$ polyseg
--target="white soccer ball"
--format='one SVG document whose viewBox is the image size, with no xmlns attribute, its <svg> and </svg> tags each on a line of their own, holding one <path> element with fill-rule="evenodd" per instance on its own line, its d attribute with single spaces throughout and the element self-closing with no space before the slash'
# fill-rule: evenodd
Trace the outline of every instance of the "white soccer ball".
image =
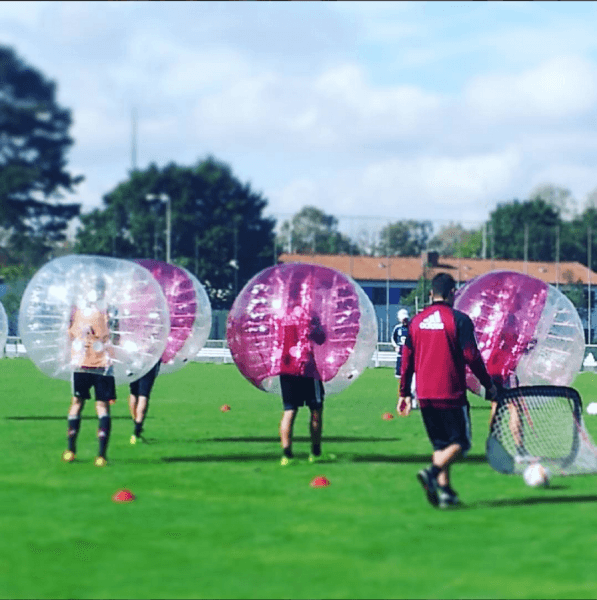
<svg viewBox="0 0 597 600">
<path fill-rule="evenodd" d="M 589 403 L 586 409 L 587 413 L 591 415 L 596 415 L 597 413 L 597 402 L 593 402 Z"/>
<path fill-rule="evenodd" d="M 547 487 L 549 484 L 550 475 L 548 470 L 539 463 L 534 463 L 527 467 L 524 472 L 523 477 L 526 484 L 531 487 Z"/>
</svg>

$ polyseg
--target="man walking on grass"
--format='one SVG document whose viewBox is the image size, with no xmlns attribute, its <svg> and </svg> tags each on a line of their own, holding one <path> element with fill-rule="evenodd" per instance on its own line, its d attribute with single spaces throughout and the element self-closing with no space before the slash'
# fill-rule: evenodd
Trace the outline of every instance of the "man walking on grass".
<svg viewBox="0 0 597 600">
<path fill-rule="evenodd" d="M 418 472 L 417 477 L 427 495 L 427 499 L 434 507 L 445 508 L 460 505 L 459 497 L 450 484 L 450 466 L 461 456 L 466 456 L 471 446 L 470 406 L 466 394 L 466 366 L 468 365 L 492 398 L 496 398 L 497 390 L 486 369 L 476 343 L 473 323 L 466 314 L 452 308 L 456 286 L 453 277 L 447 273 L 439 273 L 432 279 L 431 304 L 412 319 L 403 349 L 399 395 L 397 411 L 400 416 L 408 416 L 411 411 L 411 380 L 416 373 L 416 392 L 426 432 L 433 447 L 432 465 Z"/>
</svg>

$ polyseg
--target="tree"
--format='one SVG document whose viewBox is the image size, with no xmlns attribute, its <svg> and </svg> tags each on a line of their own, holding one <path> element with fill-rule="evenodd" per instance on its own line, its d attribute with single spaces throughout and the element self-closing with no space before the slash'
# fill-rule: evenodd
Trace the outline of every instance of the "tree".
<svg viewBox="0 0 597 600">
<path fill-rule="evenodd" d="M 495 258 L 521 260 L 525 258 L 536 261 L 553 261 L 556 257 L 557 228 L 561 227 L 562 223 L 558 211 L 540 198 L 523 202 L 516 200 L 510 203 L 499 204 L 490 216 L 490 230 L 492 238 L 491 244 Z"/>
<path fill-rule="evenodd" d="M 80 204 L 66 204 L 59 202 L 65 192 L 72 192 L 75 185 L 82 181 L 82 176 L 73 176 L 67 172 L 65 156 L 73 141 L 68 134 L 71 123 L 70 111 L 56 104 L 56 85 L 19 58 L 11 48 L 0 46 L 0 202 L 1 226 L 9 233 L 8 246 L 14 259 L 37 266 L 47 258 L 47 254 L 57 242 L 63 241 L 69 221 L 79 214 Z"/>
<path fill-rule="evenodd" d="M 540 199 L 553 208 L 564 220 L 568 221 L 574 218 L 577 213 L 577 203 L 570 190 L 549 183 L 545 183 L 537 186 L 533 189 L 529 195 L 529 200 L 535 200 Z"/>
<path fill-rule="evenodd" d="M 441 256 L 459 256 L 463 258 L 477 258 L 481 257 L 482 243 L 482 230 L 466 230 L 460 223 L 450 223 L 449 225 L 443 226 L 433 238 L 429 242 L 428 249 L 437 251 Z"/>
<path fill-rule="evenodd" d="M 597 188 L 596 188 L 587 194 L 585 204 L 585 208 L 597 208 Z"/>
<path fill-rule="evenodd" d="M 589 254 L 591 263 L 590 268 L 594 271 L 597 267 L 597 208 L 589 206 L 569 223 L 565 223 L 562 229 L 561 242 L 561 260 L 570 261 L 576 261 L 585 265 L 589 265 Z M 589 240 L 591 248 L 589 252 Z"/>
<path fill-rule="evenodd" d="M 431 221 L 422 221 L 408 220 L 388 224 L 380 231 L 380 239 L 378 249 L 379 253 L 384 255 L 405 256 L 418 256 L 426 249 L 433 230 L 433 226 Z"/>
<path fill-rule="evenodd" d="M 228 308 L 244 284 L 256 273 L 274 262 L 274 221 L 261 216 L 268 202 L 258 193 L 253 192 L 248 184 L 243 184 L 234 177 L 229 166 L 209 156 L 189 168 L 172 163 L 161 169 L 152 163 L 145 171 L 134 171 L 129 178 L 103 197 L 103 207 L 81 216 L 82 226 L 77 233 L 75 251 L 126 258 L 150 258 L 165 260 L 166 205 L 158 196 L 170 197 L 171 205 L 171 262 L 190 270 L 207 289 L 213 308 Z"/>
<path fill-rule="evenodd" d="M 277 241 L 279 246 L 289 251 L 304 254 L 308 253 L 325 254 L 339 254 L 343 253 L 354 254 L 359 254 L 358 246 L 337 230 L 338 222 L 334 216 L 328 215 L 316 207 L 310 206 L 305 206 L 289 221 L 285 221 L 282 225 L 280 234 Z"/>
</svg>

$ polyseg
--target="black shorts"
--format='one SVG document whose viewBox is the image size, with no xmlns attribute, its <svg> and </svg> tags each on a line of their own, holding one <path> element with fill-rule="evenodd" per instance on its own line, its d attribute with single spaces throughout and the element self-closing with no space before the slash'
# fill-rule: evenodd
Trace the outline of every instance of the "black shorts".
<svg viewBox="0 0 597 600">
<path fill-rule="evenodd" d="M 130 383 L 130 394 L 137 396 L 143 396 L 149 399 L 156 378 L 159 372 L 161 361 L 158 361 L 151 370 L 139 379 Z"/>
<path fill-rule="evenodd" d="M 466 405 L 460 407 L 445 409 L 441 409 L 430 407 L 421 407 L 421 413 L 428 436 L 433 446 L 434 450 L 441 450 L 454 443 L 461 445 L 463 456 L 470 450 L 472 443 L 472 435 L 470 415 L 470 406 Z"/>
<path fill-rule="evenodd" d="M 105 402 L 116 399 L 116 395 L 115 378 L 111 376 L 88 372 L 74 372 L 72 383 L 73 396 L 83 400 L 91 399 L 90 391 L 93 386 L 95 393 L 95 400 Z"/>
<path fill-rule="evenodd" d="M 281 374 L 280 379 L 283 405 L 285 410 L 293 410 L 305 405 L 311 409 L 320 410 L 323 408 L 324 393 L 324 388 L 321 381 L 308 377 Z"/>
<path fill-rule="evenodd" d="M 395 374 L 397 378 L 400 378 L 401 372 L 401 356 L 398 356 L 396 361 Z"/>
</svg>

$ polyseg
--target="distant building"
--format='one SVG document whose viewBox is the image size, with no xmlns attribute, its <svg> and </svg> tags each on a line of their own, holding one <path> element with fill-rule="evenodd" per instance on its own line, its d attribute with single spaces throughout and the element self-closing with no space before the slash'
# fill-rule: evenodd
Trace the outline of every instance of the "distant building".
<svg viewBox="0 0 597 600">
<path fill-rule="evenodd" d="M 530 275 L 558 288 L 581 284 L 588 299 L 586 308 L 578 308 L 587 340 L 589 305 L 591 309 L 591 343 L 596 341 L 597 312 L 596 308 L 597 274 L 578 262 L 563 262 L 557 263 L 514 260 L 480 259 L 441 257 L 435 252 L 428 252 L 419 257 L 381 257 L 338 255 L 317 255 L 283 254 L 279 256 L 279 262 L 305 262 L 331 267 L 350 276 L 359 283 L 374 305 L 378 320 L 379 340 L 387 342 L 396 321 L 396 313 L 398 309 L 405 307 L 404 300 L 417 286 L 422 276 L 429 280 L 438 272 L 450 272 L 460 286 L 478 276 L 494 270 L 510 270 Z M 424 297 L 417 301 L 416 308 L 421 308 L 428 299 Z"/>
</svg>

